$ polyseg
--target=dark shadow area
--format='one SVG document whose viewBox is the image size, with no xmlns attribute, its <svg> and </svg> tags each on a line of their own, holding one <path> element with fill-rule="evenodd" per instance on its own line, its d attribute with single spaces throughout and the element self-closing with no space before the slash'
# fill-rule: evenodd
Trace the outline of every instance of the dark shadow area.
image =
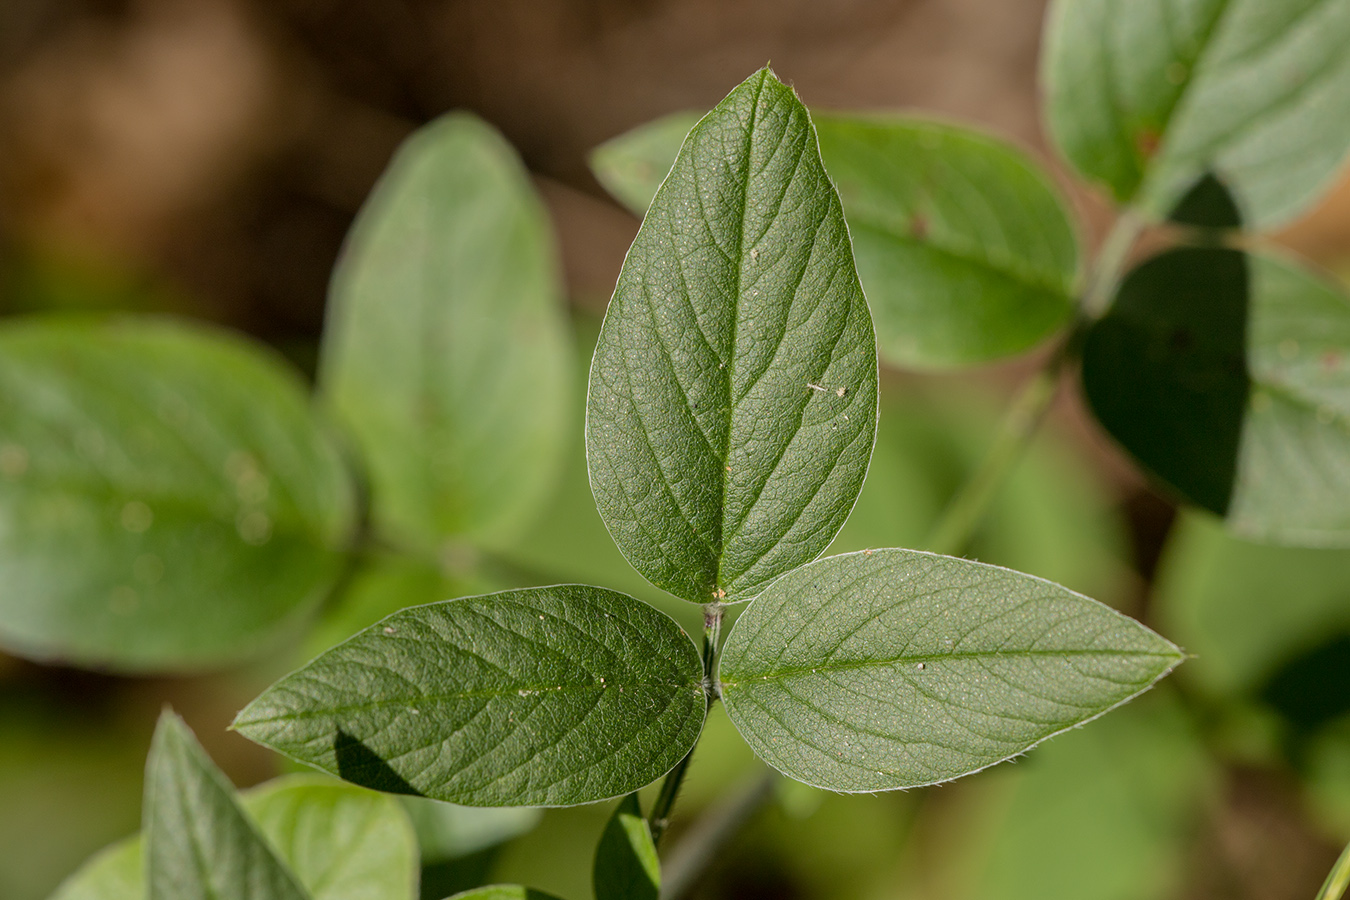
<svg viewBox="0 0 1350 900">
<path fill-rule="evenodd" d="M 380 757 L 357 738 L 339 728 L 334 741 L 334 752 L 337 763 L 339 777 L 352 783 L 383 792 L 415 796 L 424 796 L 421 792 L 405 780 Z"/>
<path fill-rule="evenodd" d="M 438 900 L 488 883 L 492 867 L 499 854 L 501 844 L 466 855 L 444 860 L 423 863 L 421 870 L 420 900 Z"/>
<path fill-rule="evenodd" d="M 1237 472 L 1237 459 L 1251 381 L 1246 362 L 1246 338 L 1251 286 L 1244 253 L 1219 247 L 1193 247 L 1171 250 L 1143 263 L 1125 278 L 1112 311 L 1093 326 L 1084 345 L 1082 380 L 1087 399 L 1100 422 L 1138 461 L 1188 501 L 1222 515 L 1228 510 Z"/>
<path fill-rule="evenodd" d="M 1350 635 L 1342 634 L 1288 662 L 1273 674 L 1261 691 L 1261 699 L 1276 709 L 1288 722 L 1298 738 L 1309 736 L 1328 723 L 1350 711 Z"/>
<path fill-rule="evenodd" d="M 1175 223 L 1210 229 L 1236 229 L 1242 226 L 1241 213 L 1234 198 L 1225 184 L 1213 172 L 1208 172 L 1195 183 L 1170 214 L 1169 219 Z"/>
</svg>

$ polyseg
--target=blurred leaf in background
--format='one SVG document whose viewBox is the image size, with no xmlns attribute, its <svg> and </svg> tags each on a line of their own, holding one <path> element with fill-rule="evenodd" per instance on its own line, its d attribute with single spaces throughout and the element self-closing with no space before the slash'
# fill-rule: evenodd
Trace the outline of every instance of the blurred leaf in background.
<svg viewBox="0 0 1350 900">
<path fill-rule="evenodd" d="M 468 113 L 455 113 L 424 127 L 405 143 L 362 209 L 334 275 L 320 368 L 320 393 L 339 419 L 350 428 L 369 470 L 373 522 L 379 533 L 407 547 L 435 552 L 448 536 L 492 544 L 508 543 L 548 497 L 570 421 L 573 367 L 551 223 L 513 148 L 490 126 Z"/>
<path fill-rule="evenodd" d="M 351 480 L 324 425 L 314 416 L 299 377 L 269 351 L 204 326 L 154 321 L 18 320 L 0 329 L 0 642 L 30 657 L 129 671 L 199 670 L 255 654 L 312 611 L 335 583 L 354 524 L 355 500 Z"/>
<path fill-rule="evenodd" d="M 1267 0 L 1164 0 L 1154 3 L 1118 3 L 1111 0 L 1058 0 L 1049 13 L 1041 63 L 1049 130 L 1062 152 L 1086 178 L 1103 183 L 1120 203 L 1134 202 L 1156 219 L 1162 219 L 1205 173 L 1216 173 L 1235 195 L 1244 222 L 1265 229 L 1293 218 L 1320 194 L 1340 165 L 1350 138 L 1350 58 L 1342 51 L 1350 37 L 1350 8 L 1338 0 L 1278 3 Z"/>
</svg>

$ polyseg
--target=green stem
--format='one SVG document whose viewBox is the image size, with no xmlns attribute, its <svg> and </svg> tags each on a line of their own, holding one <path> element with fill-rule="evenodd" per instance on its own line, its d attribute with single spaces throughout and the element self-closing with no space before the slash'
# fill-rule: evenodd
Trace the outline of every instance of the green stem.
<svg viewBox="0 0 1350 900">
<path fill-rule="evenodd" d="M 1347 845 L 1336 862 L 1316 897 L 1315 900 L 1341 900 L 1350 884 L 1350 845 Z"/>
<path fill-rule="evenodd" d="M 654 845 L 658 844 L 667 829 L 670 816 L 684 778 L 697 746 L 697 744 L 666 776 L 662 783 L 657 797 L 647 818 Z M 709 709 L 715 697 L 715 672 L 720 642 L 721 628 L 725 606 L 719 602 L 704 604 L 704 628 L 702 652 L 705 692 Z"/>
<path fill-rule="evenodd" d="M 1066 364 L 1078 358 L 1085 329 L 1108 309 L 1128 256 L 1144 226 L 1144 219 L 1129 208 L 1118 217 L 1103 242 L 1089 274 L 1073 329 L 1057 350 L 1018 395 L 984 459 L 951 501 L 925 543 L 926 549 L 956 556 L 965 550 L 1003 482 L 1036 432 L 1054 398 L 1061 374 Z"/>
<path fill-rule="evenodd" d="M 1122 271 L 1130 253 L 1145 224 L 1145 220 L 1131 208 L 1125 208 L 1118 217 L 1102 243 L 1088 279 L 1080 305 L 1080 315 L 1090 321 L 1101 317 L 1109 307 Z"/>
<path fill-rule="evenodd" d="M 957 556 L 965 550 L 1008 473 L 1020 457 L 1049 408 L 1056 392 L 1060 373 L 1069 354 L 1067 341 L 1022 390 L 1014 402 L 985 458 L 948 505 L 943 515 L 923 545 L 933 552 Z"/>
<path fill-rule="evenodd" d="M 706 868 L 759 809 L 772 798 L 778 778 L 777 772 L 770 770 L 761 774 L 703 814 L 673 848 L 662 866 L 661 900 L 679 900 L 686 895 Z"/>
</svg>

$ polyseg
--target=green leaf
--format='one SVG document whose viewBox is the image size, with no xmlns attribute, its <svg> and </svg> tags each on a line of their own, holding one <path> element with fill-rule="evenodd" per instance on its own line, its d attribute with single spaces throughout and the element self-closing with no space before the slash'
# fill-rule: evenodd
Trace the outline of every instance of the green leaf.
<svg viewBox="0 0 1350 900">
<path fill-rule="evenodd" d="M 210 328 L 160 321 L 19 320 L 0 329 L 0 643 L 24 656 L 127 671 L 184 670 L 211 667 L 258 652 L 275 634 L 303 618 L 327 593 L 340 571 L 343 547 L 354 525 L 354 501 L 350 480 L 332 444 L 316 422 L 297 374 L 258 347 Z"/>
<path fill-rule="evenodd" d="M 311 774 L 280 777 L 237 796 L 252 824 L 316 900 L 415 900 L 418 845 L 410 824 L 396 798 L 387 797 Z M 146 900 L 141 837 L 137 836 L 116 843 L 92 858 L 63 884 L 51 900 Z"/>
<path fill-rule="evenodd" d="M 751 597 L 782 573 L 816 557 L 838 532 L 861 487 L 872 448 L 877 408 L 876 352 L 870 316 L 855 274 L 847 231 L 836 195 L 821 163 L 808 113 L 792 91 L 765 69 L 748 78 L 694 128 L 648 213 L 623 266 L 593 358 L 587 413 L 587 447 L 592 487 L 601 516 L 626 558 L 655 585 L 693 602 Z"/>
<path fill-rule="evenodd" d="M 361 212 L 334 277 L 319 379 L 324 397 L 353 432 L 370 468 L 374 524 L 397 540 L 432 547 L 449 535 L 494 542 L 505 540 L 528 521 L 551 488 L 566 427 L 573 372 L 554 243 L 547 215 L 513 149 L 489 126 L 471 115 L 457 112 L 426 126 L 404 145 Z"/>
<path fill-rule="evenodd" d="M 558 900 L 551 895 L 516 885 L 493 885 L 462 892 L 446 900 Z"/>
<path fill-rule="evenodd" d="M 641 811 L 637 794 L 631 794 L 619 803 L 600 838 L 594 862 L 593 881 L 596 900 L 657 900 L 661 883 L 660 864 L 648 824 Z"/>
<path fill-rule="evenodd" d="M 147 765 L 143 831 L 146 836 L 146 869 L 149 900 L 251 900 L 260 896 L 273 900 L 303 900 L 309 896 L 253 826 L 235 800 L 233 787 L 206 755 L 186 725 L 174 713 L 164 711 L 155 733 Z"/>
<path fill-rule="evenodd" d="M 1291 262 L 1222 248 L 1181 248 L 1150 259 L 1128 275 L 1109 314 L 1095 324 L 1084 345 L 1083 386 L 1098 420 L 1141 464 L 1191 502 L 1225 517 L 1236 534 L 1251 539 L 1306 546 L 1350 546 L 1350 305 L 1350 298 Z"/>
<path fill-rule="evenodd" d="M 1076 236 L 1063 202 L 1047 176 L 1023 153 L 1000 140 L 963 127 L 917 118 L 816 115 L 822 156 L 843 202 L 862 284 L 877 323 L 881 359 L 896 366 L 945 367 L 979 363 L 1025 351 L 1063 326 L 1072 314 L 1078 261 Z"/>
<path fill-rule="evenodd" d="M 391 792 L 421 795 L 471 806 L 559 806 L 592 802 L 637 790 L 670 770 L 697 741 L 706 707 L 699 654 L 687 635 L 667 616 L 626 595 L 594 587 L 569 585 L 504 592 L 417 607 L 392 615 L 277 682 L 238 715 L 234 727 L 253 740 L 357 784 Z"/>
<path fill-rule="evenodd" d="M 784 576 L 757 598 L 737 621 L 724 646 L 719 675 L 722 698 L 732 721 L 761 759 L 797 780 L 836 791 L 874 791 L 918 786 L 950 780 L 1015 756 L 1050 736 L 1086 722 L 1147 689 L 1182 659 L 1180 650 L 1145 627 L 1088 598 L 1038 578 L 971 561 L 906 550 L 879 550 L 829 557 Z"/>
<path fill-rule="evenodd" d="M 917 117 L 840 114 L 814 116 L 824 163 L 840 194 L 851 235 L 859 275 L 875 317 L 882 360 L 896 366 L 945 367 L 982 362 L 1026 350 L 1064 324 L 1072 312 L 1078 261 L 1077 239 L 1061 198 L 1043 171 L 1023 153 L 1003 141 L 971 129 Z M 603 144 L 592 156 L 592 167 L 601 183 L 637 213 L 644 212 L 696 117 L 677 112 Z"/>
<path fill-rule="evenodd" d="M 1104 183 L 1120 203 L 1134 203 L 1155 219 L 1162 219 L 1200 178 L 1211 172 L 1231 188 L 1246 223 L 1264 229 L 1296 217 L 1328 187 L 1350 146 L 1350 56 L 1343 51 L 1350 39 L 1350 4 L 1342 0 L 1159 0 L 1147 3 L 1112 0 L 1057 0 L 1048 16 L 1043 74 L 1050 130 L 1063 155 L 1087 177 Z"/>
<path fill-rule="evenodd" d="M 145 900 L 145 874 L 141 838 L 137 836 L 114 843 L 92 857 L 58 887 L 49 900 Z"/>
<path fill-rule="evenodd" d="M 397 799 L 313 775 L 295 775 L 276 779 L 242 796 L 244 807 L 262 834 L 316 900 L 414 900 L 417 894 L 419 863 L 418 843 L 410 821 Z"/>
<path fill-rule="evenodd" d="M 1154 604 L 1162 624 L 1196 654 L 1196 660 L 1186 668 L 1187 681 L 1211 695 L 1231 698 L 1255 695 L 1280 666 L 1331 637 L 1350 632 L 1350 550 L 1295 548 L 1255 544 L 1233 537 L 1211 515 L 1185 514 L 1170 534 L 1157 574 Z"/>
<path fill-rule="evenodd" d="M 661 183 L 668 173 L 687 134 L 702 117 L 699 113 L 688 111 L 678 111 L 641 125 L 595 148 L 590 155 L 589 164 L 600 184 L 625 206 L 640 217 L 646 213 Z"/>
</svg>

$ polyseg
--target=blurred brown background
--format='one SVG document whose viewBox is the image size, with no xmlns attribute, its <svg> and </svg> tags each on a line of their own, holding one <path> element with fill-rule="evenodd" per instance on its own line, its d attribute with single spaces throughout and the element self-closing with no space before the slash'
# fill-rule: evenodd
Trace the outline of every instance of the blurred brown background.
<svg viewBox="0 0 1350 900">
<path fill-rule="evenodd" d="M 534 171 L 556 219 L 573 302 L 602 309 L 638 222 L 605 196 L 585 167 L 586 153 L 598 143 L 668 111 L 708 107 L 766 61 L 814 107 L 917 108 L 977 123 L 1024 144 L 1057 171 L 1092 239 L 1103 231 L 1107 208 L 1054 163 L 1040 128 L 1035 80 L 1044 0 L 295 0 L 0 0 L 0 312 L 103 305 L 168 310 L 228 323 L 271 341 L 303 364 L 313 361 L 330 270 L 352 217 L 400 140 L 422 122 L 453 108 L 471 108 L 505 132 Z M 1266 776 L 1236 774 L 1221 817 L 1200 843 L 1191 897 L 1309 897 L 1335 851 L 1303 827 L 1286 788 Z M 1350 262 L 1350 186 L 1342 184 L 1320 209 L 1278 239 L 1335 270 Z M 1171 512 L 1148 494 L 1098 437 L 1093 444 L 1104 464 L 1134 494 L 1136 530 L 1154 517 L 1157 543 Z M 224 763 L 240 781 L 265 777 L 261 756 Z M 75 695 L 101 683 L 95 676 L 43 674 L 48 683 L 67 679 Z M 158 685 L 139 689 L 140 705 L 154 706 L 171 690 Z M 230 698 L 210 717 L 228 721 Z M 983 376 L 1001 378 L 1020 370 L 1014 365 Z"/>
</svg>

